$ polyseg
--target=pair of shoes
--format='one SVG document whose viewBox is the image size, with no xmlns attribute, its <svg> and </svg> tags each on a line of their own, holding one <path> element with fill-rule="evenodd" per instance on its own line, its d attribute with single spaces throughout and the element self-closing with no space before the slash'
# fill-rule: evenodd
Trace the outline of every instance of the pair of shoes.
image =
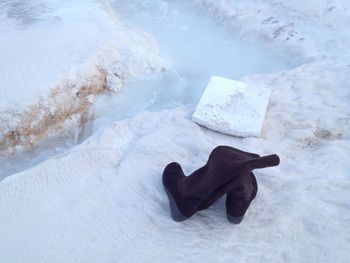
<svg viewBox="0 0 350 263">
<path fill-rule="evenodd" d="M 179 222 L 189 218 L 198 211 L 206 209 L 224 195 L 227 194 L 226 201 L 226 213 L 229 221 L 237 224 L 241 222 L 251 202 L 255 198 L 258 189 L 257 182 L 252 170 L 279 165 L 279 158 L 276 154 L 261 157 L 256 154 L 245 152 L 235 148 L 227 146 L 217 146 L 211 153 L 206 164 L 188 176 L 185 176 L 179 163 L 174 162 L 167 165 L 164 170 L 162 180 L 164 188 L 169 200 L 171 215 L 174 221 Z"/>
</svg>

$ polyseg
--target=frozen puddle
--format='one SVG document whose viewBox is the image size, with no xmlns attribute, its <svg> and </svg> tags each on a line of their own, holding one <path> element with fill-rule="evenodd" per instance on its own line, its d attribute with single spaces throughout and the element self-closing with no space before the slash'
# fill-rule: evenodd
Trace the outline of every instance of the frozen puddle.
<svg viewBox="0 0 350 263">
<path fill-rule="evenodd" d="M 127 82 L 125 88 L 115 96 L 105 96 L 96 103 L 95 111 L 98 118 L 95 123 L 95 127 L 102 126 L 107 122 L 127 118 L 143 110 L 155 111 L 191 103 L 197 103 L 209 79 L 214 74 L 232 79 L 236 79 L 248 74 L 261 73 L 268 73 L 280 70 L 291 69 L 294 65 L 281 54 L 273 52 L 262 43 L 250 43 L 244 42 L 234 37 L 234 32 L 231 32 L 206 14 L 205 10 L 186 0 L 168 1 L 155 0 L 143 1 L 139 0 L 133 1 L 116 0 L 113 6 L 119 17 L 127 24 L 141 29 L 147 32 L 155 38 L 162 54 L 169 62 L 169 68 L 163 72 Z"/>
<path fill-rule="evenodd" d="M 162 72 L 127 82 L 122 91 L 113 95 L 107 95 L 99 98 L 96 102 L 94 112 L 96 119 L 85 135 L 89 136 L 97 129 L 116 120 L 128 118 L 142 111 L 157 111 L 190 103 L 197 103 L 211 75 L 217 75 L 229 78 L 236 79 L 244 75 L 256 73 L 267 73 L 291 68 L 295 66 L 291 63 L 281 54 L 274 52 L 262 43 L 250 43 L 244 42 L 234 37 L 234 33 L 228 30 L 213 19 L 201 8 L 186 0 L 168 1 L 153 0 L 143 1 L 139 0 L 131 1 L 118 0 L 113 2 L 113 6 L 118 16 L 126 25 L 139 28 L 149 33 L 157 42 L 162 55 L 169 63 L 168 68 Z M 75 140 L 70 142 L 57 142 L 29 152 L 11 159 L 0 160 L 0 180 L 8 175 L 28 168 L 52 156 L 62 152 L 78 142 Z"/>
</svg>

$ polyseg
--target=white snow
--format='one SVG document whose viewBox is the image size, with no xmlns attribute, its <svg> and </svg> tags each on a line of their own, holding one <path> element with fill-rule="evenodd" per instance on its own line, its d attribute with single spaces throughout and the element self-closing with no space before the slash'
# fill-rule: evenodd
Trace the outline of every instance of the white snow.
<svg viewBox="0 0 350 263">
<path fill-rule="evenodd" d="M 233 78 L 253 86 L 257 83 L 272 90 L 264 124 L 260 138 L 238 138 L 214 132 L 199 126 L 190 119 L 196 104 L 153 113 L 142 112 L 132 118 L 107 124 L 103 121 L 100 129 L 81 144 L 24 171 L 7 177 L 0 182 L 0 262 L 75 262 L 293 262 L 348 262 L 350 247 L 350 190 L 350 106 L 349 30 L 350 11 L 346 0 L 293 1 L 281 0 L 194 0 L 226 26 L 232 28 L 235 35 L 241 39 L 255 42 L 266 41 L 271 49 L 279 49 L 303 64 L 290 70 L 237 77 Z M 181 223 L 171 221 L 167 198 L 161 186 L 161 175 L 165 164 L 174 161 L 181 163 L 186 174 L 203 165 L 212 149 L 221 143 L 261 154 L 278 153 L 282 163 L 277 167 L 255 171 L 260 189 L 241 225 L 230 225 L 225 218 L 223 199 L 210 208 Z M 150 0 L 142 1 L 161 11 L 167 1 Z"/>
<path fill-rule="evenodd" d="M 244 83 L 216 76 L 212 76 L 193 114 L 192 119 L 194 121 L 201 125 L 211 129 L 217 131 L 231 135 L 242 137 L 247 137 L 252 136 L 259 137 L 261 132 L 266 110 L 271 92 L 267 88 L 259 87 L 261 88 L 249 86 Z"/>
<path fill-rule="evenodd" d="M 208 80 L 213 73 L 232 78 L 239 78 L 245 75 L 259 72 L 266 73 L 292 68 L 294 64 L 286 60 L 281 52 L 269 49 L 261 42 L 254 43 L 244 42 L 237 38 L 228 30 L 205 14 L 205 10 L 196 8 L 195 4 L 185 0 L 169 1 L 113 1 L 112 6 L 105 2 L 87 1 L 62 2 L 47 1 L 43 3 L 39 1 L 16 2 L 12 11 L 8 11 L 10 4 L 2 10 L 18 14 L 14 22 L 20 19 L 36 19 L 27 25 L 28 37 L 36 27 L 42 29 L 43 33 L 33 40 L 40 46 L 56 26 L 46 22 L 51 16 L 51 12 L 43 21 L 39 6 L 44 6 L 54 14 L 58 12 L 78 26 L 82 23 L 93 23 L 104 29 L 97 35 L 89 34 L 89 42 L 101 41 L 111 46 L 105 51 L 103 46 L 95 51 L 99 54 L 96 58 L 89 53 L 81 53 L 82 59 L 87 60 L 87 71 L 81 69 L 78 76 L 72 73 L 68 80 L 59 80 L 58 86 L 53 88 L 49 85 L 42 87 L 51 94 L 39 100 L 38 105 L 32 105 L 23 113 L 21 109 L 27 103 L 27 99 L 18 108 L 12 105 L 10 112 L 0 112 L 0 126 L 4 129 L 0 134 L 0 153 L 21 153 L 0 158 L 0 178 L 25 169 L 54 155 L 63 151 L 65 147 L 80 142 L 96 129 L 114 121 L 130 117 L 144 110 L 158 111 L 191 103 L 197 103 Z M 78 71 L 80 65 L 75 63 L 68 66 L 59 63 L 55 66 Z M 72 42 L 77 35 L 73 32 L 68 36 L 61 37 L 63 43 Z M 100 25 L 88 18 L 89 12 L 98 17 Z M 23 63 L 17 66 L 19 71 L 25 71 L 29 66 Z M 32 57 L 32 61 L 36 61 L 38 54 L 30 51 L 28 58 Z M 33 67 L 33 71 L 39 72 L 46 64 L 42 61 L 38 68 Z M 70 30 L 70 23 L 63 20 L 63 26 Z M 54 53 L 50 56 L 55 57 L 55 46 L 46 48 Z M 28 93 L 35 93 L 37 82 Z M 71 53 L 74 48 L 66 48 L 64 52 Z M 14 88 L 17 80 L 9 78 Z M 23 27 L 18 27 L 15 32 L 22 33 Z M 88 84 L 88 91 L 79 91 Z M 157 44 L 162 55 L 160 60 Z M 8 22 L 7 15 L 2 22 Z M 147 71 L 147 75 L 139 74 Z M 4 97 L 5 102 L 11 100 Z M 20 110 L 15 115 L 14 110 Z M 27 81 L 31 84 L 30 77 Z"/>
<path fill-rule="evenodd" d="M 145 63 L 156 64 L 158 48 L 151 38 L 141 31 L 132 30 L 121 23 L 104 2 L 90 0 L 56 1 L 52 0 L 46 1 L 31 0 L 29 1 L 5 1 L 1 4 L 0 35 L 1 61 L 7 61 L 0 65 L 1 96 L 0 105 L 0 112 L 17 107 L 24 107 L 38 102 L 38 97 L 47 95 L 48 89 L 52 89 L 56 85 L 60 85 L 63 80 L 79 82 L 76 75 L 78 71 L 95 70 L 97 66 L 112 68 L 114 63 L 124 67 L 132 67 L 129 71 L 141 71 Z M 102 53 L 108 52 L 108 57 Z M 135 66 L 136 61 L 141 65 Z M 16 92 L 12 91 L 16 86 Z"/>
<path fill-rule="evenodd" d="M 205 10 L 198 8 L 192 1 L 184 0 L 168 1 L 158 0 L 144 1 L 140 0 L 132 1 L 114 0 L 113 4 L 120 19 L 151 34 L 158 43 L 160 52 L 169 63 L 168 70 L 155 79 L 166 82 L 162 85 L 171 86 L 166 89 L 168 95 L 173 89 L 179 93 L 171 97 L 163 98 L 159 100 L 167 101 L 171 100 L 179 104 L 197 102 L 205 88 L 208 81 L 212 75 L 217 75 L 232 79 L 238 79 L 245 75 L 257 73 L 269 73 L 282 70 L 291 69 L 302 61 L 297 59 L 295 63 L 291 63 L 290 58 L 286 59 L 285 54 L 277 49 L 270 49 L 268 45 L 260 41 L 254 42 L 242 41 L 234 32 L 218 23 L 206 14 Z M 152 82 L 153 86 L 160 84 Z M 142 78 L 141 82 L 146 81 Z"/>
<path fill-rule="evenodd" d="M 160 52 L 164 60 L 168 61 L 167 70 L 139 78 L 130 79 L 125 82 L 125 88 L 116 96 L 101 96 L 94 102 L 94 127 L 100 127 L 112 120 L 120 120 L 132 116 L 141 111 L 158 111 L 198 102 L 210 78 L 214 74 L 233 79 L 238 79 L 245 75 L 257 73 L 269 73 L 293 68 L 296 64 L 286 60 L 285 55 L 276 49 L 272 50 L 264 43 L 243 41 L 236 37 L 234 33 L 206 15 L 205 9 L 197 8 L 195 4 L 188 0 L 165 1 L 121 1 L 117 0 L 112 2 L 119 18 L 131 27 L 137 27 L 151 34 L 158 43 Z"/>
<path fill-rule="evenodd" d="M 349 219 L 347 200 L 350 196 L 346 179 L 348 175 L 348 164 L 327 159 L 327 151 L 333 151 L 342 145 L 341 141 L 325 141 L 323 146 L 307 152 L 291 141 L 279 144 L 275 141 L 252 138 L 241 139 L 223 135 L 201 128 L 190 120 L 193 107 L 156 113 L 142 113 L 131 119 L 115 123 L 100 130 L 82 144 L 59 156 L 50 159 L 29 170 L 5 178 L 0 184 L 0 243 L 0 262 L 148 262 L 229 262 L 234 257 L 236 261 L 303 262 L 347 262 L 349 228 L 340 229 L 346 226 Z M 223 200 L 183 223 L 175 223 L 170 217 L 168 201 L 161 184 L 161 176 L 164 166 L 171 161 L 179 161 L 187 174 L 204 164 L 211 150 L 218 144 L 230 145 L 262 154 L 277 153 L 281 158 L 281 166 L 256 171 L 260 190 L 241 225 L 231 225 L 226 218 Z M 338 151 L 344 161 L 349 159 L 345 151 Z"/>
<path fill-rule="evenodd" d="M 25 149 L 38 143 L 50 134 L 62 132 L 62 127 L 68 128 L 67 122 L 71 122 L 73 127 L 77 129 L 79 125 L 79 121 L 87 111 L 86 105 L 92 99 L 87 96 L 105 92 L 104 86 L 108 85 L 109 90 L 118 91 L 126 79 L 148 72 L 159 71 L 163 68 L 164 64 L 159 56 L 157 45 L 149 35 L 139 30 L 129 28 L 121 23 L 107 2 L 103 1 L 91 0 L 58 1 L 52 0 L 46 1 L 31 0 L 27 1 L 1 1 L 0 6 L 0 123 L 0 155 L 11 153 Z M 48 123 L 50 118 L 57 118 L 55 125 Z M 35 135 L 29 131 L 34 129 L 38 130 Z M 60 118 L 64 114 L 67 118 Z"/>
</svg>

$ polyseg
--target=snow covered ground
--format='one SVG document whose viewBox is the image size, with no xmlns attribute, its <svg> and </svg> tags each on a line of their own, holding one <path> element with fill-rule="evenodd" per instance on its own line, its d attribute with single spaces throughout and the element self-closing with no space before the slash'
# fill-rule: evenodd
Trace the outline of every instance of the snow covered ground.
<svg viewBox="0 0 350 263">
<path fill-rule="evenodd" d="M 154 71 L 160 71 L 164 66 L 158 52 L 158 46 L 151 37 L 144 32 L 129 28 L 121 23 L 109 5 L 103 1 L 90 0 L 58 1 L 51 0 L 47 1 L 34 0 L 26 1 L 0 1 L 0 62 L 0 156 L 22 151 L 36 145 L 41 141 L 49 137 L 66 132 L 74 133 L 80 126 L 82 130 L 88 116 L 89 107 L 94 95 L 102 94 L 112 90 L 119 91 L 125 80 L 138 74 Z"/>
<path fill-rule="evenodd" d="M 210 131 L 190 121 L 196 103 L 157 112 L 167 106 L 153 108 L 141 107 L 138 114 L 128 119 L 109 123 L 103 115 L 100 102 L 95 109 L 98 118 L 92 128 L 93 135 L 80 144 L 33 167 L 7 177 L 0 182 L 0 262 L 251 262 L 348 262 L 350 245 L 350 194 L 349 190 L 350 162 L 350 78 L 349 51 L 350 33 L 347 29 L 350 13 L 345 1 L 339 0 L 302 1 L 270 0 L 266 1 L 220 0 L 194 0 L 198 5 L 204 7 L 241 39 L 259 43 L 263 41 L 272 49 L 281 50 L 295 63 L 302 61 L 301 65 L 289 70 L 243 76 L 240 80 L 253 84 L 257 82 L 271 88 L 272 93 L 261 138 L 235 138 Z M 277 167 L 256 171 L 260 191 L 240 226 L 229 224 L 225 217 L 223 200 L 183 223 L 175 223 L 170 219 L 167 198 L 161 186 L 161 172 L 168 162 L 179 161 L 187 174 L 203 164 L 214 146 L 224 144 L 261 154 L 278 153 L 282 163 Z M 167 5 L 167 1 L 136 1 L 161 10 Z M 161 65 L 161 59 L 155 55 L 157 65 Z M 113 7 L 117 8 L 121 1 L 114 1 Z M 138 31 L 135 36 L 148 37 Z M 144 109 L 155 110 L 147 113 Z"/>
</svg>

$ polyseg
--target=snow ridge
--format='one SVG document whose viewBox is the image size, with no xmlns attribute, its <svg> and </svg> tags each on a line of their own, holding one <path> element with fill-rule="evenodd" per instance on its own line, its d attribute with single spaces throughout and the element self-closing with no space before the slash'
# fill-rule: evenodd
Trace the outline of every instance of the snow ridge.
<svg viewBox="0 0 350 263">
<path fill-rule="evenodd" d="M 120 90 L 125 80 L 148 72 L 159 71 L 164 67 L 159 54 L 157 45 L 151 37 L 145 33 L 131 29 L 120 23 L 106 1 L 44 1 L 6 1 L 1 3 L 0 24 L 0 34 L 2 35 L 0 60 L 8 62 L 0 65 L 0 156 L 22 151 L 34 146 L 51 135 L 57 134 L 61 135 L 81 132 L 80 128 L 89 116 L 89 107 L 94 96 L 102 93 Z M 17 92 L 12 92 L 15 87 Z"/>
</svg>

